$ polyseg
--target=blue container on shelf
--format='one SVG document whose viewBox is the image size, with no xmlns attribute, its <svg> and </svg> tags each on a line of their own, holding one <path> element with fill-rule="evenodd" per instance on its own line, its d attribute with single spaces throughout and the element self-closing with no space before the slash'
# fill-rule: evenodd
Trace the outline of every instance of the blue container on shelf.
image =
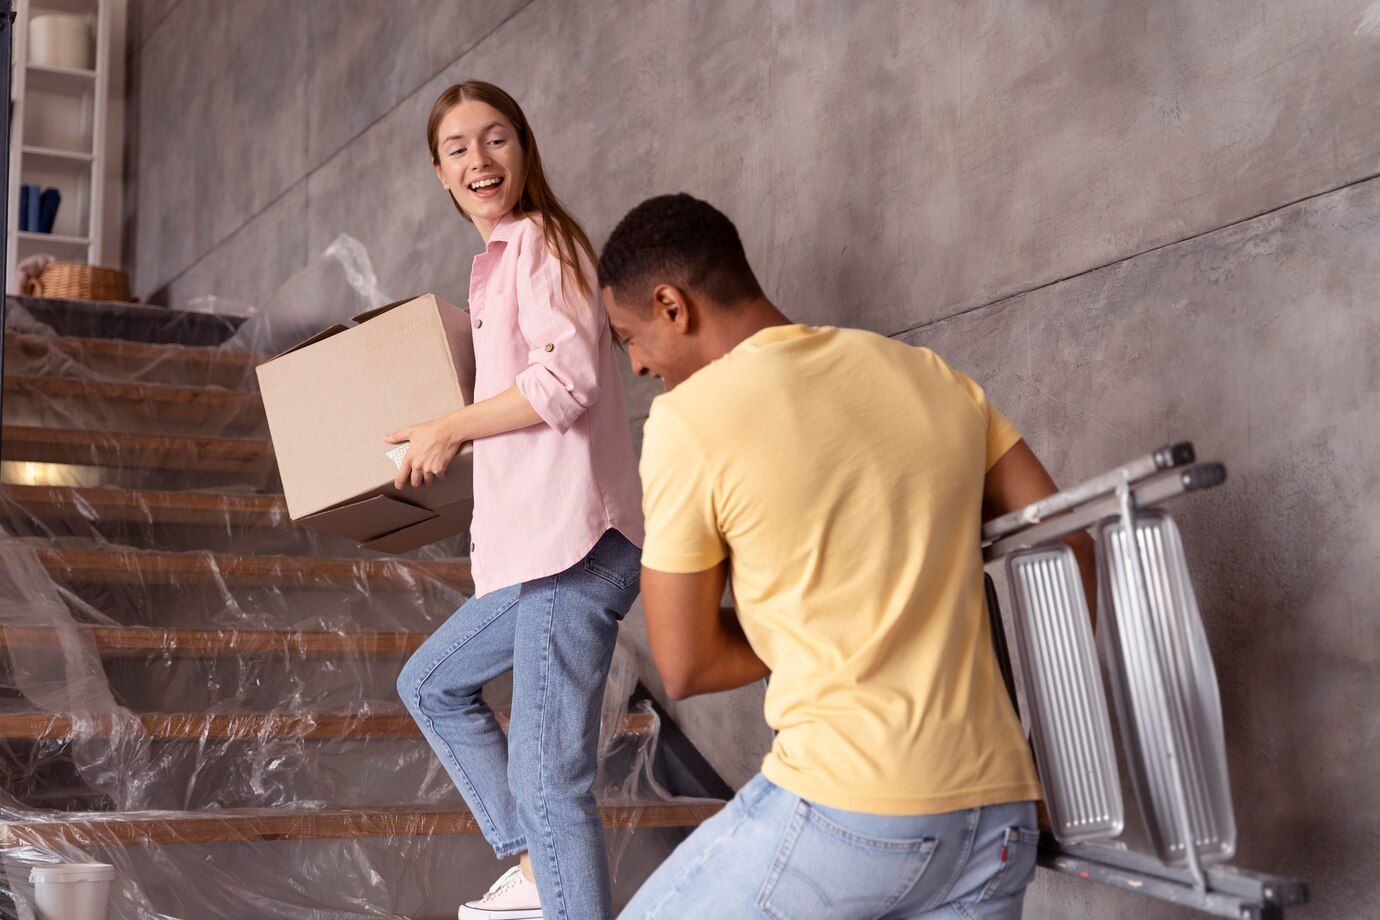
<svg viewBox="0 0 1380 920">
<path fill-rule="evenodd" d="M 39 197 L 38 232 L 48 234 L 52 233 L 61 197 L 59 189 L 50 187 L 43 190 Z"/>
<path fill-rule="evenodd" d="M 37 185 L 21 185 L 21 194 L 19 206 L 19 231 L 24 232 L 38 232 L 41 192 Z"/>
</svg>

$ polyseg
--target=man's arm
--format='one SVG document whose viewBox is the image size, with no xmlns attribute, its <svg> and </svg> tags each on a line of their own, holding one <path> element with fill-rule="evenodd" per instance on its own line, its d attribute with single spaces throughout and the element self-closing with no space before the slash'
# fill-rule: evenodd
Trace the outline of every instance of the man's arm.
<svg viewBox="0 0 1380 920">
<path fill-rule="evenodd" d="M 726 581 L 728 560 L 709 569 L 689 574 L 667 573 L 643 567 L 641 586 L 651 651 L 668 694 L 674 699 L 735 689 L 768 677 L 770 672 L 748 643 L 733 609 L 720 607 Z"/>
<path fill-rule="evenodd" d="M 1025 441 L 1021 440 L 1008 450 L 987 474 L 984 487 L 983 520 L 990 520 L 1038 501 L 1058 491 L 1054 481 Z M 1097 591 L 1093 540 L 1086 531 L 1079 531 L 1064 538 L 1064 542 L 1072 548 L 1080 570 L 1090 614 L 1095 624 Z"/>
</svg>

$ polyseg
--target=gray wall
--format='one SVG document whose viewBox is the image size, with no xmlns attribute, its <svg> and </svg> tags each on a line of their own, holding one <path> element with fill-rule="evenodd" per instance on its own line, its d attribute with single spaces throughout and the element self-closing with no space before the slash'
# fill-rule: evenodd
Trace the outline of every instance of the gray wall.
<svg viewBox="0 0 1380 920">
<path fill-rule="evenodd" d="M 1317 900 L 1301 917 L 1378 917 L 1380 714 L 1371 703 L 1380 678 L 1379 468 L 1380 295 L 1380 6 L 1368 0 L 1087 0 L 1076 2 L 677 3 L 666 0 L 415 2 L 364 0 L 167 0 L 144 4 L 132 54 L 132 269 L 139 294 L 175 304 L 208 292 L 256 302 L 343 231 L 366 243 L 388 291 L 434 290 L 462 303 L 477 235 L 458 219 L 430 173 L 422 137 L 428 105 L 448 83 L 474 76 L 501 83 L 527 107 L 555 185 L 599 242 L 626 209 L 647 195 L 683 189 L 712 200 L 736 220 L 770 297 L 800 320 L 860 326 L 933 347 L 989 388 L 1062 481 L 1072 481 L 1174 438 L 1191 438 L 1232 470 L 1228 484 L 1178 507 L 1221 679 L 1244 865 L 1307 876 Z M 678 706 L 679 716 L 730 780 L 745 779 L 770 737 L 760 726 L 760 690 Z M 1186 916 L 1181 911 L 1042 874 L 1029 901 L 1032 917 Z M 629 390 L 630 417 L 639 422 L 654 391 L 640 384 Z"/>
</svg>

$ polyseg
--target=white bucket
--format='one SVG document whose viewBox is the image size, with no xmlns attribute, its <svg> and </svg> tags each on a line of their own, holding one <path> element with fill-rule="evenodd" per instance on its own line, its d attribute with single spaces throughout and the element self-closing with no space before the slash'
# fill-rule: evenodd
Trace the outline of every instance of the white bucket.
<svg viewBox="0 0 1380 920">
<path fill-rule="evenodd" d="M 105 920 L 111 883 L 115 876 L 114 866 L 93 863 L 89 864 L 72 864 L 32 868 L 29 879 L 34 886 L 36 920 Z"/>
<path fill-rule="evenodd" d="M 92 33 L 87 17 L 81 15 L 58 13 L 35 15 L 31 20 L 29 28 L 29 59 L 31 63 L 46 66 L 88 70 L 94 68 Z"/>
</svg>

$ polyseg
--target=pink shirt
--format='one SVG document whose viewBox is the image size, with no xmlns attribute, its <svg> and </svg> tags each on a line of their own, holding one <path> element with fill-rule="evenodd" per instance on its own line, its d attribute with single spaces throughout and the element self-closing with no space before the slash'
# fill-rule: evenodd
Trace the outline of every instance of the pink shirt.
<svg viewBox="0 0 1380 920">
<path fill-rule="evenodd" d="M 540 226 L 531 218 L 515 219 L 510 212 L 495 226 L 484 252 L 474 256 L 469 298 L 476 363 L 475 401 L 491 397 L 516 384 L 545 423 L 474 441 L 474 509 L 471 530 L 471 565 L 477 594 L 557 573 L 580 561 L 608 528 L 616 528 L 638 547 L 644 542 L 640 489 L 621 380 L 605 310 L 599 300 L 593 269 L 582 259 L 582 269 L 595 295 L 591 303 L 572 281 L 562 285 L 562 262 L 548 249 Z"/>
</svg>

